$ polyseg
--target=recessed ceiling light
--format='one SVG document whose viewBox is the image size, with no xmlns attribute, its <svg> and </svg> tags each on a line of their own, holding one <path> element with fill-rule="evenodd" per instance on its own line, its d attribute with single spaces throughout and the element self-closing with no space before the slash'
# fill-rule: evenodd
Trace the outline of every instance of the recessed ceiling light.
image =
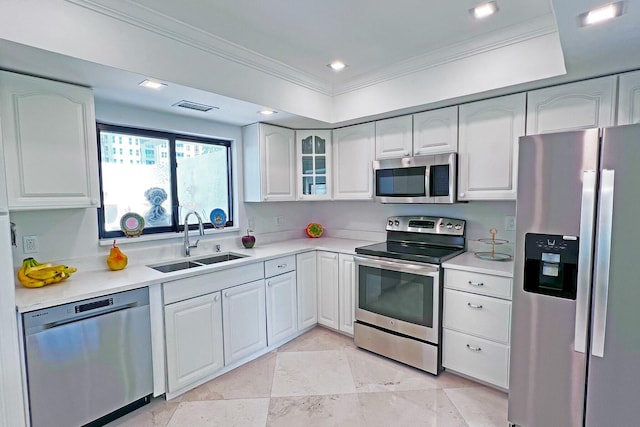
<svg viewBox="0 0 640 427">
<path fill-rule="evenodd" d="M 346 65 L 344 62 L 340 61 L 334 61 L 327 65 L 327 66 L 331 68 L 335 71 L 339 71 L 343 70 L 346 66 Z"/>
<path fill-rule="evenodd" d="M 269 109 L 264 109 L 257 112 L 264 115 L 272 115 L 277 113 L 276 111 Z"/>
<path fill-rule="evenodd" d="M 578 16 L 579 24 L 581 26 L 586 26 L 596 24 L 620 16 L 623 12 L 623 2 L 622 1 L 618 2 L 612 3 L 596 8 L 592 9 L 587 12 L 583 13 Z"/>
<path fill-rule="evenodd" d="M 138 85 L 147 88 L 154 89 L 158 90 L 168 86 L 167 84 L 155 81 L 148 80 L 144 80 Z"/>
<path fill-rule="evenodd" d="M 493 14 L 498 11 L 497 3 L 495 1 L 491 1 L 479 5 L 469 10 L 470 13 L 477 19 L 482 19 L 487 17 Z"/>
</svg>

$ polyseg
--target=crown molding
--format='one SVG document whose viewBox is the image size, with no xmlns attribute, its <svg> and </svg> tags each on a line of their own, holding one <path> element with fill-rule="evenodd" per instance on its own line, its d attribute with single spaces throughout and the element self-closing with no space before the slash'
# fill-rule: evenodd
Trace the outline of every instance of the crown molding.
<svg viewBox="0 0 640 427">
<path fill-rule="evenodd" d="M 409 75 L 423 72 L 429 69 L 553 33 L 558 32 L 555 18 L 552 13 L 484 35 L 473 40 L 449 45 L 390 65 L 356 77 L 342 84 L 333 84 L 303 71 L 190 25 L 129 0 L 64 0 L 70 3 L 183 44 L 284 80 L 328 96 L 337 96 Z"/>
<path fill-rule="evenodd" d="M 533 20 L 492 32 L 484 36 L 473 40 L 449 45 L 406 60 L 354 78 L 343 84 L 335 84 L 331 95 L 335 96 L 351 92 L 408 75 L 422 72 L 432 68 L 519 43 L 549 34 L 558 32 L 554 15 L 550 13 Z"/>
<path fill-rule="evenodd" d="M 70 3 L 88 9 L 96 13 L 109 17 L 172 40 L 239 64 L 243 65 L 328 96 L 332 96 L 332 87 L 330 83 L 325 82 L 286 64 L 234 43 L 129 0 L 64 0 Z"/>
</svg>

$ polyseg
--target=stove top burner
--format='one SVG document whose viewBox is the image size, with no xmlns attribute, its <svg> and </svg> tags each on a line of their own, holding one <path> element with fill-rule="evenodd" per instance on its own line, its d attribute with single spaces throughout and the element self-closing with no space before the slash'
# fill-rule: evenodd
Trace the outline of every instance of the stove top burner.
<svg viewBox="0 0 640 427">
<path fill-rule="evenodd" d="M 454 248 L 447 248 L 439 246 L 434 246 L 425 244 L 387 241 L 362 247 L 356 248 L 356 253 L 358 254 L 412 261 L 435 264 L 439 264 L 464 252 L 464 249 Z"/>
<path fill-rule="evenodd" d="M 420 216 L 399 216 L 387 218 L 387 241 L 362 247 L 356 248 L 357 254 L 412 261 L 434 264 L 439 264 L 464 252 L 465 242 L 465 220 Z"/>
</svg>

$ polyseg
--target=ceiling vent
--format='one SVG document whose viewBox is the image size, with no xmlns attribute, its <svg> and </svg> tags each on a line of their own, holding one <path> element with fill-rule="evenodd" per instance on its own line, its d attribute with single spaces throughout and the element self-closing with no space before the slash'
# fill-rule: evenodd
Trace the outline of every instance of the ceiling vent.
<svg viewBox="0 0 640 427">
<path fill-rule="evenodd" d="M 207 112 L 213 109 L 220 109 L 217 107 L 185 100 L 183 100 L 171 105 L 171 106 L 184 108 L 203 112 Z"/>
</svg>

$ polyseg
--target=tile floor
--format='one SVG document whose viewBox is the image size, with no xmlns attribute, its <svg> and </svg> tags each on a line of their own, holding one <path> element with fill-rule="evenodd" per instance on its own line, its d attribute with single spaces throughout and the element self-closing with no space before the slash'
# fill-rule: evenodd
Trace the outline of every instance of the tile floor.
<svg viewBox="0 0 640 427">
<path fill-rule="evenodd" d="M 352 339 L 321 327 L 317 327 L 274 351 L 186 393 L 172 401 L 154 400 L 148 405 L 110 424 L 109 427 L 282 426 L 322 427 L 329 426 L 442 426 L 507 427 L 507 395 L 446 372 L 436 377 L 355 347 Z"/>
</svg>

